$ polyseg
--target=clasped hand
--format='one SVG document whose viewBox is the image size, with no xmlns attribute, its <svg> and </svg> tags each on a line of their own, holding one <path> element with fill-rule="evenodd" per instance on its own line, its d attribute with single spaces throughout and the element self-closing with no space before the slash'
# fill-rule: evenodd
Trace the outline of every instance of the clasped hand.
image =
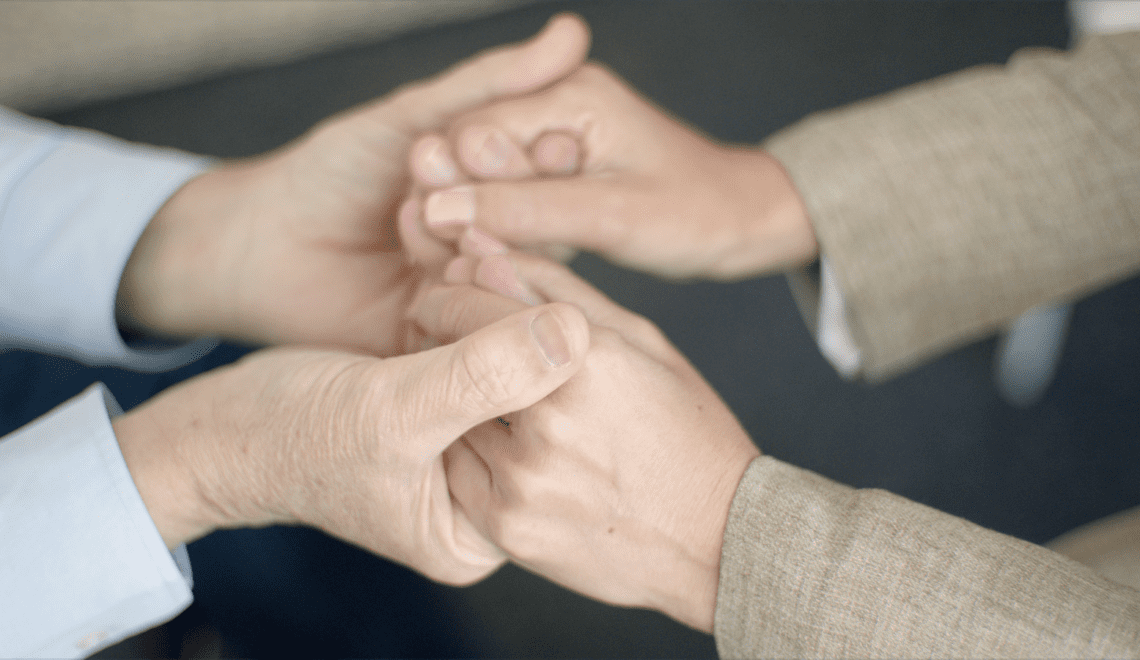
<svg viewBox="0 0 1140 660">
<path fill-rule="evenodd" d="M 573 211 L 512 196 L 519 187 L 453 189 L 423 203 L 418 192 L 400 207 L 409 186 L 403 167 L 431 162 L 437 186 L 466 181 L 481 167 L 486 180 L 579 172 L 591 176 L 622 164 L 630 173 L 613 183 L 647 204 L 670 180 L 636 175 L 638 170 L 668 172 L 666 155 L 728 155 L 682 133 L 656 151 L 600 120 L 544 132 L 530 124 L 537 145 L 528 156 L 485 133 L 465 141 L 508 150 L 458 168 L 439 135 L 555 103 L 565 111 L 567 94 L 594 89 L 612 96 L 611 116 L 645 113 L 638 100 L 594 67 L 579 69 L 589 37 L 580 20 L 560 16 L 530 43 L 484 54 L 440 76 L 321 125 L 295 143 L 260 159 L 224 165 L 189 183 L 156 214 L 125 270 L 118 301 L 119 318 L 146 331 L 173 336 L 212 334 L 264 344 L 318 344 L 366 354 L 299 348 L 269 349 L 180 385 L 113 421 L 123 454 L 158 530 L 171 547 L 221 527 L 310 524 L 443 581 L 460 584 L 479 580 L 508 558 L 582 593 L 616 604 L 656 608 L 702 630 L 711 630 L 723 529 L 736 484 L 757 450 L 718 396 L 651 323 L 622 309 L 557 264 L 519 253 L 506 254 L 498 239 L 601 249 L 613 258 L 674 275 L 733 276 L 716 270 L 737 231 L 718 232 L 708 251 L 680 260 L 673 244 L 694 233 L 693 227 L 656 240 L 630 226 L 632 203 L 611 208 L 614 195 L 568 197 L 583 220 L 590 204 L 599 203 L 618 227 L 591 244 L 589 223 L 560 234 L 542 234 L 551 213 Z M 407 339 L 402 332 L 408 319 L 435 348 L 394 358 Z M 452 260 L 455 218 L 462 227 L 480 226 L 496 235 L 467 230 L 459 243 L 473 256 Z M 510 99 L 565 79 L 566 83 L 534 97 Z M 445 269 L 445 285 L 423 279 L 432 268 Z M 478 214 L 464 207 L 478 191 Z M 415 191 L 434 184 L 425 174 Z M 543 211 L 534 218 L 511 208 Z"/>
<path fill-rule="evenodd" d="M 403 345 L 404 309 L 425 275 L 396 242 L 395 211 L 409 184 L 405 166 L 414 137 L 440 128 L 457 113 L 550 84 L 580 66 L 588 45 L 588 31 L 575 17 L 556 17 L 534 40 L 477 56 L 432 80 L 404 87 L 383 99 L 325 122 L 292 144 L 260 158 L 221 165 L 183 186 L 152 219 L 130 258 L 121 280 L 116 310 L 121 321 L 149 333 L 177 337 L 211 334 L 251 343 L 321 345 L 332 349 L 270 348 L 176 386 L 113 421 L 115 433 L 138 491 L 164 540 L 171 548 L 220 528 L 274 524 L 309 524 L 448 582 L 465 583 L 480 578 L 504 561 L 500 551 L 481 537 L 449 497 L 441 452 L 469 427 L 534 403 L 569 378 L 581 363 L 588 335 L 582 315 L 567 304 L 526 311 L 450 345 L 413 355 L 392 358 Z"/>
</svg>

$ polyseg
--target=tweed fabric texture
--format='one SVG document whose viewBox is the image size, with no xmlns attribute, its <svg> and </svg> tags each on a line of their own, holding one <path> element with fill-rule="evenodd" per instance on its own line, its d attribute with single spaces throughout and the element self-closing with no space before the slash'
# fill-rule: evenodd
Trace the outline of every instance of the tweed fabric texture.
<svg viewBox="0 0 1140 660">
<path fill-rule="evenodd" d="M 1007 66 L 972 69 L 842 109 L 814 115 L 774 136 L 765 145 L 784 165 L 803 196 L 822 249 L 835 271 L 868 380 L 885 378 L 955 346 L 996 330 L 1004 322 L 1040 303 L 1074 298 L 1140 271 L 1140 33 L 1091 38 L 1073 53 L 1021 52 Z M 723 657 L 1140 657 L 1140 593 L 1050 550 L 1009 537 L 883 491 L 853 489 L 763 456 L 750 465 L 732 503 L 723 548 L 715 627 L 718 649 Z M 794 290 L 809 311 L 819 303 L 810 272 L 802 273 Z M 1116 531 L 1099 535 L 1115 543 Z"/>
<path fill-rule="evenodd" d="M 838 110 L 811 116 L 771 138 L 765 146 L 782 162 L 804 198 L 820 244 L 834 270 L 847 305 L 849 326 L 862 354 L 862 375 L 871 380 L 883 379 L 952 348 L 996 331 L 1002 324 L 1037 304 L 1075 298 L 1140 271 L 1140 32 L 1090 39 L 1072 54 L 1037 50 L 1018 53 L 1007 66 L 971 69 Z"/>
<path fill-rule="evenodd" d="M 1098 658 L 1140 657 L 1140 592 L 1108 580 L 1088 568 L 1047 549 L 998 533 L 881 490 L 851 488 L 768 457 L 759 457 L 749 467 L 733 500 L 723 546 L 715 625 L 717 648 L 723 658 L 855 657 Z"/>
</svg>

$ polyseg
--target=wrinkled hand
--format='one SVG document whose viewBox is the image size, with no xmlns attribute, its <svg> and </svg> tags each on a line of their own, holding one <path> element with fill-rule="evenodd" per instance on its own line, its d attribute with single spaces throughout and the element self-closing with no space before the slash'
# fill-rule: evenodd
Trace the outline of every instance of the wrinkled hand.
<svg viewBox="0 0 1140 660">
<path fill-rule="evenodd" d="M 452 186 L 431 193 L 422 203 L 425 225 L 438 238 L 453 240 L 469 225 L 492 238 L 522 246 L 553 244 L 593 250 L 618 263 L 666 277 L 743 278 L 807 263 L 818 253 L 815 237 L 800 196 L 780 164 L 763 150 L 719 145 L 663 113 L 602 66 L 586 64 L 555 86 L 532 95 L 500 101 L 457 118 L 446 133 L 423 137 L 412 150 L 411 169 L 423 187 Z"/>
<path fill-rule="evenodd" d="M 123 322 L 153 332 L 174 336 L 214 334 L 252 343 L 314 343 L 390 355 L 398 350 L 401 315 L 420 276 L 400 247 L 395 230 L 397 207 L 409 184 L 406 168 L 409 148 L 417 134 L 438 129 L 453 115 L 505 97 L 538 89 L 566 75 L 580 64 L 588 47 L 589 32 L 580 19 L 566 15 L 555 18 L 531 41 L 478 55 L 433 79 L 403 87 L 387 97 L 327 121 L 280 150 L 252 160 L 226 163 L 186 184 L 152 220 L 131 257 L 119 291 L 118 310 Z"/>
<path fill-rule="evenodd" d="M 449 496 L 442 452 L 471 427 L 532 404 L 559 386 L 580 367 L 589 342 L 587 323 L 575 307 L 560 304 L 524 310 L 450 345 L 412 355 L 385 359 L 328 351 L 283 348 L 260 351 L 231 366 L 212 371 L 170 389 L 113 422 L 129 470 L 158 529 L 170 548 L 219 528 L 289 524 L 312 525 L 445 582 L 460 584 L 480 579 L 505 561 L 500 551 L 483 538 Z"/>
<path fill-rule="evenodd" d="M 462 256 L 447 268 L 450 282 L 476 281 L 485 290 L 458 283 L 424 289 L 409 314 L 424 331 L 443 340 L 454 339 L 527 306 L 522 302 L 543 299 L 570 302 L 582 309 L 590 322 L 590 349 L 576 375 L 544 400 L 503 418 L 510 426 L 492 422 L 473 429 L 445 454 L 451 492 L 475 527 L 525 567 L 577 591 L 614 604 L 654 608 L 696 628 L 711 632 L 723 532 L 737 483 L 758 451 L 721 399 L 653 324 L 618 306 L 560 265 L 528 255 L 491 256 L 478 264 Z"/>
</svg>

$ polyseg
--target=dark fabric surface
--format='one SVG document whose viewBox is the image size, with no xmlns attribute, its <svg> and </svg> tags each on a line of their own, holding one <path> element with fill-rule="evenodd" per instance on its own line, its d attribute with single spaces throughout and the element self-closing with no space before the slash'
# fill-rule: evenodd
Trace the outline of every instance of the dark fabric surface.
<svg viewBox="0 0 1140 660">
<path fill-rule="evenodd" d="M 881 487 L 1035 543 L 1140 501 L 1140 449 L 1136 414 L 1140 283 L 1125 283 L 1079 304 L 1056 382 L 1040 404 L 1023 412 L 1003 405 L 990 382 L 992 341 L 976 344 L 880 387 L 843 383 L 823 361 L 803 326 L 781 277 L 729 284 L 666 284 L 583 255 L 573 266 L 620 302 L 657 322 L 723 396 L 765 452 L 852 485 Z M 670 112 L 720 139 L 753 142 L 807 114 L 971 65 L 1003 61 L 1017 48 L 1029 45 L 1066 46 L 1065 8 L 1060 3 L 541 3 L 466 25 L 442 28 L 302 62 L 58 114 L 51 118 L 135 139 L 225 157 L 249 155 L 281 145 L 321 118 L 427 75 L 483 48 L 530 35 L 554 12 L 569 6 L 594 26 L 593 54 Z M 651 613 L 611 608 L 587 601 L 513 567 L 470 589 L 444 588 L 308 529 L 221 531 L 192 545 L 198 608 L 221 630 L 232 653 L 257 657 L 400 656 L 710 657 L 716 653 L 711 639 Z M 86 369 L 65 360 L 12 352 L 0 355 L 0 428 L 9 431 L 78 392 L 93 380 L 104 380 L 127 409 L 175 381 L 235 358 L 243 349 L 223 347 L 195 365 L 162 376 Z"/>
</svg>

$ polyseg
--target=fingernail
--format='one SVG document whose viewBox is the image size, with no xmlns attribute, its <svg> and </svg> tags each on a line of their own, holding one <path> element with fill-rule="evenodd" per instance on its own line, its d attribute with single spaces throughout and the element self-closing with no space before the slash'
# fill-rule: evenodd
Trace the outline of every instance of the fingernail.
<svg viewBox="0 0 1140 660">
<path fill-rule="evenodd" d="M 483 257 L 506 254 L 509 250 L 503 243 L 471 226 L 465 232 L 460 243 L 460 251 L 465 254 L 476 257 Z"/>
<path fill-rule="evenodd" d="M 447 185 L 454 182 L 457 172 L 457 166 L 441 144 L 433 142 L 426 150 L 422 157 L 423 170 L 422 174 L 428 179 L 425 183 L 432 185 Z"/>
<path fill-rule="evenodd" d="M 571 361 L 571 354 L 567 340 L 557 319 L 550 312 L 544 312 L 531 321 L 530 328 L 531 332 L 545 358 L 551 366 L 560 367 L 566 365 Z"/>
<path fill-rule="evenodd" d="M 536 163 L 545 173 L 555 175 L 567 175 L 572 174 L 579 168 L 580 152 L 578 142 L 571 136 L 559 133 L 553 133 L 542 136 L 534 146 L 533 157 Z"/>
<path fill-rule="evenodd" d="M 474 192 L 472 186 L 459 186 L 446 190 L 434 192 L 425 200 L 424 217 L 427 224 L 434 226 L 461 224 L 470 224 L 474 218 L 475 210 Z"/>
<path fill-rule="evenodd" d="M 489 174 L 498 173 L 504 169 L 513 150 L 509 141 L 501 132 L 495 129 L 472 129 L 467 140 L 471 148 L 469 152 L 473 154 L 473 160 L 470 164 L 483 173 Z"/>
<path fill-rule="evenodd" d="M 491 256 L 482 260 L 476 269 L 475 278 L 476 284 L 497 293 L 511 298 L 532 306 L 546 303 L 527 286 L 519 275 L 512 261 L 504 256 Z"/>
</svg>

